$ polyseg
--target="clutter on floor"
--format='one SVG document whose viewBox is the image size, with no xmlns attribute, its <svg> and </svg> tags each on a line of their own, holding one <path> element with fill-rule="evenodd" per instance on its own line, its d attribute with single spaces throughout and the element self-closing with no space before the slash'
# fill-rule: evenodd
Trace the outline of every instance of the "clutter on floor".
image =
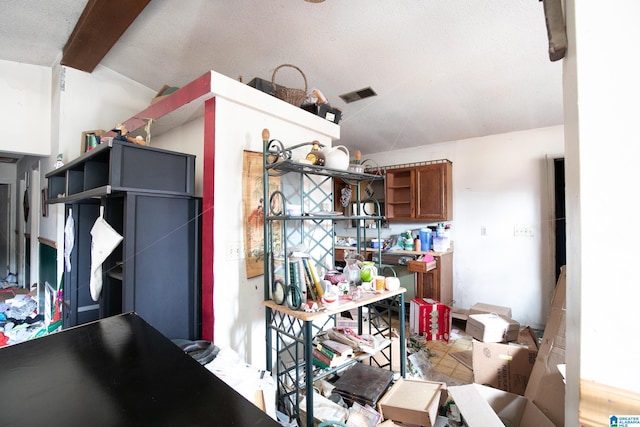
<svg viewBox="0 0 640 427">
<path fill-rule="evenodd" d="M 342 319 L 341 328 L 333 328 L 317 335 L 314 345 L 314 364 L 322 368 L 345 367 L 314 382 L 313 411 L 315 426 L 330 427 L 391 427 L 395 426 L 472 427 L 500 426 L 523 427 L 549 427 L 563 423 L 563 400 L 557 397 L 564 393 L 561 373 L 551 365 L 564 363 L 564 297 L 564 274 L 562 274 L 552 304 L 552 311 L 540 345 L 540 332 L 511 319 L 511 308 L 480 303 L 464 314 L 464 323 L 457 316 L 453 323 L 452 311 L 437 301 L 423 299 L 412 301 L 406 341 L 407 359 L 407 375 L 403 379 L 394 367 L 391 371 L 375 366 L 375 355 L 380 346 L 391 345 L 393 353 L 399 356 L 397 331 L 382 339 L 370 335 L 354 333 L 348 318 Z M 275 383 L 270 373 L 247 365 L 231 348 L 220 349 L 207 342 L 199 343 L 191 342 L 180 345 L 185 352 L 192 351 L 196 360 L 214 356 L 204 366 L 285 427 L 307 426 L 305 395 L 300 396 L 300 420 L 293 420 L 277 407 Z M 554 393 L 548 393 L 550 385 L 554 387 Z M 367 362 L 372 355 L 374 362 Z"/>
<path fill-rule="evenodd" d="M 37 288 L 28 289 L 19 287 L 16 275 L 11 273 L 2 281 L 2 289 L 0 289 L 0 347 L 15 344 L 62 330 L 62 315 L 63 293 L 61 287 L 55 288 L 45 281 L 40 297 Z"/>
<path fill-rule="evenodd" d="M 437 301 L 423 299 L 412 301 L 406 341 L 407 359 L 407 378 L 396 376 L 388 382 L 390 371 L 359 363 L 349 366 L 322 380 L 322 385 L 314 383 L 314 425 L 355 427 L 386 426 L 483 427 L 487 426 L 542 427 L 560 425 L 563 421 L 562 399 L 556 397 L 563 394 L 562 376 L 554 364 L 564 362 L 562 327 L 564 310 L 562 301 L 564 275 L 561 275 L 544 337 L 540 345 L 540 332 L 513 320 L 510 308 L 483 303 L 476 304 L 464 314 L 464 322 L 457 316 L 454 324 L 452 317 L 453 310 L 448 310 Z M 298 427 L 298 422 L 289 420 L 280 412 L 279 419 L 283 426 Z M 301 426 L 307 425 L 305 413 L 301 411 Z M 547 387 L 551 385 L 557 389 L 551 394 Z M 366 384 L 376 385 L 371 387 L 362 387 Z M 306 408 L 304 399 L 300 407 Z"/>
<path fill-rule="evenodd" d="M 16 288 L 7 288 L 0 291 L 0 347 L 15 344 L 21 342 L 43 335 L 47 332 L 45 326 L 45 320 L 43 315 L 37 312 L 38 305 L 36 300 L 28 289 Z"/>
<path fill-rule="evenodd" d="M 207 369 L 275 420 L 277 420 L 275 400 L 276 396 L 275 383 L 270 373 L 252 366 L 243 361 L 235 351 L 227 347 L 218 349 L 215 357 L 208 363 L 204 365 Z"/>
</svg>

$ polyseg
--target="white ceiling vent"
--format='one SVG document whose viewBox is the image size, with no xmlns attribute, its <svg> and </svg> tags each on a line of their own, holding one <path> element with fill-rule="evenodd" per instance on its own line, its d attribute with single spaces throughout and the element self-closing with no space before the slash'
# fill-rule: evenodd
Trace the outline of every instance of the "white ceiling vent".
<svg viewBox="0 0 640 427">
<path fill-rule="evenodd" d="M 367 87 L 359 90 L 340 95 L 338 96 L 347 103 L 349 103 L 364 99 L 370 97 L 378 95 L 371 87 Z"/>
</svg>

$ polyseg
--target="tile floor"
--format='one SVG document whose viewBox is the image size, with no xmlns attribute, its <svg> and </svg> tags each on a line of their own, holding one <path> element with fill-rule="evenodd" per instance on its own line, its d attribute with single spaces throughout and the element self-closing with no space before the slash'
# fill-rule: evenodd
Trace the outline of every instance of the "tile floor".
<svg viewBox="0 0 640 427">
<path fill-rule="evenodd" d="M 454 381 L 464 384 L 473 383 L 473 371 L 469 368 L 451 356 L 452 353 L 467 351 L 472 351 L 472 337 L 468 335 L 464 332 L 465 322 L 455 320 L 452 325 L 451 338 L 449 342 L 439 341 L 426 341 L 425 345 L 429 350 L 430 355 L 429 360 L 434 368 L 437 372 L 450 378 Z M 411 337 L 408 327 L 408 322 L 405 322 L 406 328 L 406 338 Z"/>
<path fill-rule="evenodd" d="M 473 371 L 451 356 L 452 353 L 472 350 L 472 340 L 470 336 L 464 333 L 464 330 L 454 326 L 452 332 L 452 338 L 449 343 L 442 341 L 427 341 L 426 345 L 432 355 L 429 359 L 435 369 L 440 373 L 447 376 L 456 381 L 465 384 L 473 382 Z"/>
</svg>

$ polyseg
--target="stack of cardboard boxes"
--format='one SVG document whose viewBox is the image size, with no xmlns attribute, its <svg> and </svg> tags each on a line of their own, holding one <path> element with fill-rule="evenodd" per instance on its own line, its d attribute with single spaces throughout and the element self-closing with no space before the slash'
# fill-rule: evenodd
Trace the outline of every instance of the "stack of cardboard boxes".
<svg viewBox="0 0 640 427">
<path fill-rule="evenodd" d="M 466 333 L 474 338 L 473 342 L 472 359 L 475 383 L 489 385 L 495 388 L 523 396 L 538 352 L 538 338 L 534 331 L 527 327 L 520 329 L 519 323 L 511 318 L 511 308 L 495 306 L 480 303 L 475 305 L 471 308 L 466 325 Z"/>
<path fill-rule="evenodd" d="M 466 332 L 473 337 L 472 361 L 474 376 L 474 384 L 448 387 L 448 392 L 460 411 L 465 427 L 502 427 L 506 419 L 515 427 L 548 427 L 564 425 L 564 380 L 558 366 L 565 363 L 565 306 L 566 284 L 565 269 L 563 268 L 557 284 L 548 321 L 540 345 L 537 334 L 529 327 L 520 328 L 518 323 L 511 318 L 511 309 L 480 303 L 471 308 L 467 317 Z M 444 340 L 443 335 L 429 337 L 429 322 L 425 319 L 436 318 L 431 313 L 438 310 L 447 311 L 436 301 L 417 301 L 411 300 L 410 324 L 412 333 L 426 334 L 427 338 Z M 438 322 L 444 325 L 448 322 Z M 421 314 L 423 310 L 427 315 Z"/>
</svg>

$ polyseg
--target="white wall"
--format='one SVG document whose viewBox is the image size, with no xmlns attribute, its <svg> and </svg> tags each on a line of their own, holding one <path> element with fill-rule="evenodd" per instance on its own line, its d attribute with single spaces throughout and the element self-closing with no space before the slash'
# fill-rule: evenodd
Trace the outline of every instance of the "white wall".
<svg viewBox="0 0 640 427">
<path fill-rule="evenodd" d="M 53 126 L 49 141 L 53 150 L 48 158 L 41 160 L 41 184 L 44 189 L 47 185 L 45 175 L 52 170 L 58 153 L 62 153 L 64 162 L 70 161 L 81 155 L 81 132 L 88 130 L 100 129 L 109 130 L 148 106 L 155 92 L 98 64 L 92 74 L 66 67 L 54 67 L 53 72 L 52 93 L 50 101 Z M 65 215 L 62 209 L 52 206 L 48 217 L 41 220 L 40 236 L 62 243 L 63 230 L 57 226 L 61 221 L 60 215 Z"/>
<path fill-rule="evenodd" d="M 553 170 L 548 170 L 549 158 L 562 158 L 564 151 L 563 126 L 553 127 L 470 139 L 363 156 L 375 161 L 381 166 L 447 158 L 453 162 L 453 216 L 451 235 L 454 242 L 454 298 L 456 307 L 467 308 L 478 302 L 512 307 L 514 318 L 522 324 L 540 328 L 545 325 L 555 284 L 555 262 L 550 256 L 554 242 L 550 239 L 552 211 L 551 199 L 547 179 L 553 179 Z M 383 235 L 396 234 L 407 229 L 418 229 L 423 223 L 392 223 L 390 230 L 383 230 Z M 533 227 L 533 237 L 513 237 L 513 226 Z M 481 237 L 480 228 L 486 227 L 487 235 Z"/>
<path fill-rule="evenodd" d="M 0 118 L 0 128 L 2 135 L 0 142 L 0 151 L 37 155 L 48 155 L 50 151 L 50 118 L 51 68 L 0 60 Z"/>
<path fill-rule="evenodd" d="M 243 150 L 262 152 L 262 130 L 268 127 L 272 138 L 280 139 L 286 147 L 307 141 L 318 140 L 325 145 L 331 145 L 331 139 L 308 128 L 295 126 L 284 120 L 227 100 L 216 99 L 216 154 L 215 193 L 216 207 L 214 221 L 214 240 L 215 250 L 214 273 L 215 277 L 214 294 L 215 329 L 214 334 L 218 345 L 227 345 L 246 356 L 249 363 L 264 367 L 265 359 L 264 337 L 265 333 L 264 321 L 265 317 L 264 308 L 261 303 L 264 295 L 263 276 L 250 279 L 246 278 L 244 259 L 237 261 L 226 259 L 224 249 L 235 241 L 244 241 L 243 235 L 244 225 L 242 181 Z"/>
<path fill-rule="evenodd" d="M 11 205 L 7 207 L 8 211 L 6 215 L 8 222 L 8 230 L 2 230 L 2 232 L 7 234 L 0 237 L 6 240 L 10 252 L 7 259 L 8 263 L 9 272 L 17 273 L 16 254 L 16 235 L 15 231 L 17 228 L 17 216 L 15 207 L 16 203 L 15 201 L 20 200 L 19 196 L 18 185 L 16 181 L 17 167 L 15 164 L 2 164 L 0 167 L 0 184 L 7 184 L 9 192 L 8 195 L 10 199 L 14 201 Z M 4 266 L 0 266 L 0 280 L 4 272 Z"/>
<path fill-rule="evenodd" d="M 640 254 L 636 224 L 637 210 L 637 185 L 640 180 L 637 105 L 640 94 L 640 63 L 632 52 L 636 51 L 640 33 L 636 18 L 640 15 L 640 4 L 632 0 L 611 1 L 604 9 L 595 3 L 566 0 L 567 30 L 570 48 L 564 66 L 564 90 L 567 133 L 567 216 L 568 220 L 567 297 L 567 360 L 574 362 L 568 365 L 567 402 L 567 425 L 577 424 L 577 408 L 580 381 L 590 381 L 640 393 L 640 371 L 631 368 L 637 363 L 638 352 L 634 334 L 629 333 L 637 327 L 640 292 L 637 277 L 637 264 Z"/>
<path fill-rule="evenodd" d="M 154 91 L 104 67 L 99 64 L 92 73 L 88 73 L 65 67 L 61 76 L 60 113 L 59 133 L 60 151 L 66 161 L 78 157 L 81 153 L 81 131 L 98 129 L 109 130 L 114 128 L 118 123 L 123 122 L 148 106 L 155 95 Z M 55 156 L 59 153 L 51 153 Z"/>
<path fill-rule="evenodd" d="M 265 368 L 265 312 L 262 304 L 264 293 L 264 276 L 247 279 L 245 260 L 228 258 L 226 249 L 238 242 L 244 243 L 244 220 L 242 179 L 244 150 L 262 152 L 262 129 L 269 129 L 271 137 L 280 139 L 286 147 L 307 141 L 317 140 L 326 145 L 331 145 L 331 137 L 317 131 L 318 118 L 305 112 L 300 116 L 308 120 L 301 124 L 293 123 L 287 118 L 292 111 L 296 117 L 299 111 L 267 95 L 251 90 L 251 96 L 246 96 L 244 85 L 216 77 L 214 83 L 220 83 L 228 97 L 216 96 L 215 138 L 216 142 L 215 158 L 214 221 L 214 260 L 203 259 L 203 265 L 213 262 L 214 278 L 214 339 L 217 346 L 233 348 L 246 362 Z M 152 128 L 151 146 L 196 154 L 196 195 L 202 196 L 204 118 L 200 117 L 170 131 L 154 137 Z M 254 97 L 259 108 L 253 108 L 251 101 Z"/>
</svg>

